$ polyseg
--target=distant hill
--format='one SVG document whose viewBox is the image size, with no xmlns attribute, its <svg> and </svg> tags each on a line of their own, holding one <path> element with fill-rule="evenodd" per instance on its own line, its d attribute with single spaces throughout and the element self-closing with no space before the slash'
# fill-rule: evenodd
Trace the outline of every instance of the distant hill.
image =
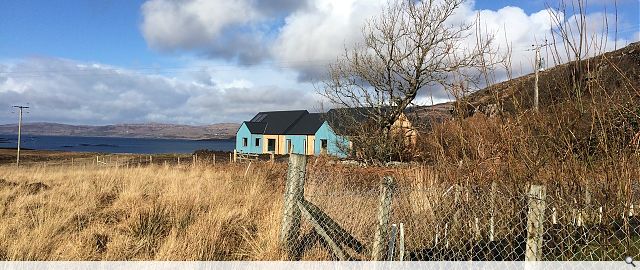
<svg viewBox="0 0 640 270">
<path fill-rule="evenodd" d="M 234 137 L 237 130 L 240 125 L 235 123 L 221 123 L 210 125 L 197 126 L 153 123 L 141 124 L 120 124 L 100 126 L 80 125 L 72 125 L 53 123 L 24 123 L 22 127 L 23 134 L 38 135 L 63 136 L 80 136 L 113 137 L 148 138 L 187 139 L 197 140 L 208 139 L 228 139 Z M 5 125 L 0 125 L 0 134 L 17 134 L 17 124 L 7 124 Z"/>
</svg>

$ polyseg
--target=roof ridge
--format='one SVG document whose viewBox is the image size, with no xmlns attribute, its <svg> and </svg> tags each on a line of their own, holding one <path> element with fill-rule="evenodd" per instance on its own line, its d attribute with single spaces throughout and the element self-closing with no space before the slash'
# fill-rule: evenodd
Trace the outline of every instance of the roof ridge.
<svg viewBox="0 0 640 270">
<path fill-rule="evenodd" d="M 325 113 L 309 113 L 300 117 L 295 123 L 291 125 L 291 127 L 286 130 L 285 135 L 311 135 L 315 134 L 320 127 L 324 124 L 325 120 L 322 116 Z"/>
<path fill-rule="evenodd" d="M 287 133 L 295 126 L 296 126 L 299 121 L 307 115 L 310 114 L 307 110 L 303 110 L 307 112 L 305 113 L 300 116 L 282 132 L 285 134 Z"/>
<path fill-rule="evenodd" d="M 302 111 L 309 113 L 308 110 L 279 110 L 275 111 L 261 111 L 256 114 L 266 113 L 270 113 L 287 112 L 304 112 Z"/>
</svg>

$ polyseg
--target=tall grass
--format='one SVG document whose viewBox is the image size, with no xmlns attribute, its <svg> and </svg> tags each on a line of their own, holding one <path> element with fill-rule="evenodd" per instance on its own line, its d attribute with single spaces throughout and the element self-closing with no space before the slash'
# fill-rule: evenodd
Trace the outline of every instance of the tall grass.
<svg viewBox="0 0 640 270">
<path fill-rule="evenodd" d="M 0 259 L 17 260 L 254 260 L 277 259 L 281 256 L 276 243 L 282 202 L 282 165 L 261 166 L 244 177 L 244 166 L 207 167 L 187 168 L 156 166 L 125 169 L 90 167 L 23 167 L 18 170 L 9 166 L 0 167 L 0 248 Z"/>
<path fill-rule="evenodd" d="M 282 210 L 286 163 L 253 162 L 249 167 L 247 163 L 188 166 L 101 167 L 97 166 L 27 166 L 17 169 L 13 166 L 0 166 L 0 259 L 13 260 L 277 260 L 289 258 L 281 250 L 278 242 Z M 520 254 L 513 249 L 522 243 L 527 184 L 534 182 L 546 182 L 550 208 L 556 207 L 561 224 L 571 224 L 577 209 L 595 218 L 598 207 L 604 206 L 603 224 L 611 225 L 599 231 L 606 234 L 624 224 L 620 216 L 630 203 L 639 203 L 638 198 L 626 196 L 637 186 L 629 186 L 640 174 L 640 162 L 631 158 L 615 168 L 587 167 L 557 163 L 544 165 L 544 173 L 526 179 L 527 168 L 509 160 L 465 160 L 463 164 L 441 162 L 434 165 L 415 165 L 391 168 L 340 165 L 321 158 L 310 160 L 305 188 L 305 198 L 318 206 L 367 248 L 371 246 L 375 228 L 379 184 L 382 176 L 391 175 L 397 180 L 397 188 L 394 199 L 392 223 L 404 222 L 406 228 L 408 257 L 414 259 L 496 259 L 495 254 L 479 256 L 471 249 L 464 249 L 470 239 L 485 244 L 489 238 L 489 219 L 495 215 L 495 240 L 501 245 L 499 249 L 486 244 L 487 248 L 506 252 L 499 258 L 519 259 Z M 301 260 L 330 260 L 332 256 L 306 220 L 302 222 Z M 366 250 L 358 254 L 352 250 L 346 250 L 353 259 L 369 259 Z M 587 204 L 583 195 L 586 189 L 590 190 L 591 202 Z M 624 235 L 639 234 L 634 224 Z M 573 255 L 561 254 L 552 258 L 571 259 Z M 631 246 L 637 250 L 638 240 L 631 239 Z M 496 182 L 497 190 L 491 191 L 491 182 Z"/>
</svg>

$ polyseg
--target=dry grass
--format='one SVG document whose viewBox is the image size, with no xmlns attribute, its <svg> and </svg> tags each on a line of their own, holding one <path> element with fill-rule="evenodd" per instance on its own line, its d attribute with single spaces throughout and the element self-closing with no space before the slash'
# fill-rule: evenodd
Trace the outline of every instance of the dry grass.
<svg viewBox="0 0 640 270">
<path fill-rule="evenodd" d="M 260 260 L 280 258 L 277 241 L 282 202 L 282 165 L 254 166 L 247 178 L 243 178 L 245 167 L 241 165 L 232 165 L 213 167 L 184 168 L 156 166 L 125 169 L 86 167 L 23 167 L 18 170 L 11 166 L 0 166 L 0 259 L 13 260 Z"/>
<path fill-rule="evenodd" d="M 0 166 L 0 259 L 15 260 L 274 260 L 287 259 L 278 245 L 286 164 L 253 162 L 247 171 L 247 164 L 144 166 L 140 167 L 52 166 L 31 165 L 17 169 L 11 165 Z M 464 239 L 488 240 L 490 212 L 495 211 L 495 236 L 498 243 L 504 243 L 505 258 L 520 259 L 512 246 L 520 243 L 526 218 L 522 218 L 527 182 L 519 175 L 527 173 L 525 169 L 507 161 L 466 160 L 463 165 L 447 163 L 390 168 L 361 167 L 340 165 L 320 159 L 313 159 L 309 162 L 305 198 L 317 205 L 367 248 L 371 246 L 375 227 L 379 184 L 382 176 L 393 175 L 398 186 L 394 200 L 392 223 L 403 222 L 409 237 L 406 244 L 411 259 L 462 259 L 495 257 L 477 257 L 469 250 L 428 250 L 440 240 L 439 245 L 466 246 Z M 559 218 L 563 223 L 570 224 L 573 209 L 598 209 L 592 206 L 605 206 L 606 221 L 617 222 L 627 200 L 638 203 L 637 199 L 627 198 L 626 189 L 634 189 L 635 184 L 625 187 L 625 181 L 638 178 L 640 167 L 637 159 L 619 163 L 619 168 L 546 165 L 548 178 L 539 176 L 533 178 L 546 183 L 552 206 L 558 208 Z M 307 221 L 302 222 L 301 260 L 334 260 Z M 591 191 L 591 205 L 583 205 L 581 196 L 588 185 Z M 359 254 L 347 248 L 349 255 L 356 259 L 367 259 L 369 254 L 366 250 Z M 491 181 L 498 183 L 495 202 L 490 197 Z M 480 230 L 477 234 L 473 222 L 479 222 Z"/>
</svg>

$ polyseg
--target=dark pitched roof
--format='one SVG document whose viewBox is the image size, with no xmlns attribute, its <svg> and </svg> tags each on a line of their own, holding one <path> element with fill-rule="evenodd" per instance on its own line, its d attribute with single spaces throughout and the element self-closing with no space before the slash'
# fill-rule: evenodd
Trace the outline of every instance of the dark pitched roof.
<svg viewBox="0 0 640 270">
<path fill-rule="evenodd" d="M 321 118 L 323 114 L 319 113 L 310 113 L 305 115 L 296 122 L 286 133 L 288 135 L 311 135 L 315 134 L 317 130 L 321 127 L 325 120 Z"/>
<path fill-rule="evenodd" d="M 371 110 L 374 108 L 368 108 L 362 107 L 360 108 L 339 108 L 330 110 L 322 116 L 322 119 L 328 122 L 332 129 L 338 134 L 343 135 L 347 135 L 353 132 L 353 128 L 355 125 L 367 122 L 367 121 L 372 113 Z"/>
<path fill-rule="evenodd" d="M 244 123 L 247 127 L 249 130 L 251 134 L 263 134 L 265 130 L 266 127 L 266 123 L 260 122 L 249 122 L 245 121 Z"/>
<path fill-rule="evenodd" d="M 441 123 L 451 118 L 453 107 L 451 103 L 445 103 L 429 106 L 412 106 L 405 109 L 404 113 L 407 119 L 411 123 L 413 127 L 425 131 L 431 129 L 434 123 Z M 376 108 L 364 107 L 358 108 L 342 108 L 329 110 L 326 114 L 325 118 L 336 132 L 343 135 L 352 132 L 351 126 L 366 123 L 372 115 L 377 115 Z M 382 107 L 383 113 L 390 107 Z"/>
<path fill-rule="evenodd" d="M 253 134 L 285 134 L 293 124 L 309 112 L 305 110 L 298 110 L 296 111 L 281 111 L 261 112 L 255 115 L 248 123 L 260 123 L 265 125 L 261 132 Z"/>
</svg>

